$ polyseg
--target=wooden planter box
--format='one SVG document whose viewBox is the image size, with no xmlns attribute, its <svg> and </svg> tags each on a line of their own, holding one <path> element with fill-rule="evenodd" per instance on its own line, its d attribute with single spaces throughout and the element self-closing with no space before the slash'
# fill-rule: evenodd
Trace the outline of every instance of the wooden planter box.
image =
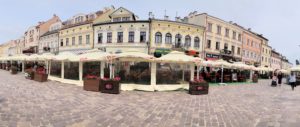
<svg viewBox="0 0 300 127">
<path fill-rule="evenodd" d="M 40 82 L 46 82 L 48 77 L 48 76 L 49 75 L 45 74 L 34 73 L 34 80 Z"/>
<path fill-rule="evenodd" d="M 84 84 L 83 88 L 84 90 L 89 91 L 100 92 L 100 79 L 84 79 Z"/>
<path fill-rule="evenodd" d="M 253 83 L 257 83 L 258 81 L 258 76 L 257 75 L 253 75 L 252 80 Z"/>
<path fill-rule="evenodd" d="M 194 95 L 199 95 L 208 94 L 209 88 L 209 84 L 206 82 L 191 82 L 190 80 L 189 85 L 189 94 Z"/>
<path fill-rule="evenodd" d="M 34 78 L 34 72 L 30 69 L 26 70 L 25 71 L 25 78 L 28 79 L 33 80 Z"/>
<path fill-rule="evenodd" d="M 113 80 L 102 80 L 101 78 L 100 85 L 100 91 L 103 93 L 118 94 L 120 93 L 120 86 L 119 81 Z"/>
</svg>

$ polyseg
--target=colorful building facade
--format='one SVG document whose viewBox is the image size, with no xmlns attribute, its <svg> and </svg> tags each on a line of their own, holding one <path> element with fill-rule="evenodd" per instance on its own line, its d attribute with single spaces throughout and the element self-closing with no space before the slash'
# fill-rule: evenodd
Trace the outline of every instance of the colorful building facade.
<svg viewBox="0 0 300 127">
<path fill-rule="evenodd" d="M 202 56 L 203 50 L 203 44 L 205 27 L 198 25 L 183 22 L 179 21 L 172 21 L 165 19 L 166 20 L 150 19 L 150 52 L 151 54 L 159 52 L 158 50 L 166 49 L 169 50 L 194 51 L 199 52 L 199 56 Z"/>
<path fill-rule="evenodd" d="M 235 61 L 241 61 L 242 39 L 242 37 L 243 29 L 231 22 L 227 22 L 223 20 L 213 16 L 206 14 L 207 13 L 198 14 L 195 12 L 188 14 L 190 15 L 186 17 L 187 22 L 195 24 L 204 26 L 206 27 L 204 43 L 204 58 L 208 60 L 211 59 L 213 60 L 221 58 L 228 60 Z"/>
<path fill-rule="evenodd" d="M 249 29 L 243 31 L 243 43 L 242 48 L 243 50 L 242 61 L 249 65 L 251 65 L 260 66 L 261 54 L 261 47 L 262 43 L 259 37 Z"/>
<path fill-rule="evenodd" d="M 112 53 L 117 53 L 129 51 L 137 51 L 141 52 L 148 53 L 149 31 L 149 20 L 138 20 L 138 18 L 135 14 L 130 11 L 122 7 L 115 10 L 116 9 L 111 9 L 94 21 L 94 47 L 101 50 Z"/>
</svg>

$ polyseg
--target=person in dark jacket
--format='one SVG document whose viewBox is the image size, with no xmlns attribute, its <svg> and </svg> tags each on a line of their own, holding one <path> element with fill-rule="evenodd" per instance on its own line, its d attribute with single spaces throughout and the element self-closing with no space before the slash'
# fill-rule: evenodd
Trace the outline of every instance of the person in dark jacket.
<svg viewBox="0 0 300 127">
<path fill-rule="evenodd" d="M 278 80 L 278 84 L 281 85 L 282 81 L 283 75 L 280 71 L 277 76 Z"/>
</svg>

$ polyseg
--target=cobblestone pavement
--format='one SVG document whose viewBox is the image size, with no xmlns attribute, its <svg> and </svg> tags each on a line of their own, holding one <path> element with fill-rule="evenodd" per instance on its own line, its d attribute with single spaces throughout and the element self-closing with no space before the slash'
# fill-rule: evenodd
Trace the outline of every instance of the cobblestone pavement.
<svg viewBox="0 0 300 127">
<path fill-rule="evenodd" d="M 51 81 L 42 83 L 24 79 L 23 74 L 11 75 L 6 71 L 0 70 L 0 126 L 16 126 L 23 127 L 36 126 L 57 127 L 72 126 L 79 127 L 86 126 L 93 127 L 97 126 L 124 127 L 128 126 L 133 127 L 196 127 L 200 126 L 239 127 L 251 127 L 255 126 L 262 127 L 278 127 L 280 126 L 285 127 L 300 126 L 300 88 L 297 87 L 294 92 L 287 84 L 280 87 L 269 87 L 270 80 L 261 80 L 258 84 L 217 86 L 210 87 L 209 95 L 190 95 L 185 91 L 159 92 L 122 91 L 120 95 L 103 94 L 96 92 L 90 92 L 82 90 L 82 87 Z"/>
</svg>

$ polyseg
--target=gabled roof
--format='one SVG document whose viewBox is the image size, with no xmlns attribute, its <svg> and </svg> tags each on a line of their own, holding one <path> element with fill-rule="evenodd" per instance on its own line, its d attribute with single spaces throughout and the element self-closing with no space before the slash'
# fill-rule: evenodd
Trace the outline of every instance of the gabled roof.
<svg viewBox="0 0 300 127">
<path fill-rule="evenodd" d="M 135 17 L 134 13 L 123 7 L 121 7 L 117 9 L 109 15 L 110 19 L 112 15 L 118 11 L 122 9 L 130 13 L 132 14 L 130 15 L 132 15 L 134 20 L 136 20 L 136 15 Z"/>
</svg>

